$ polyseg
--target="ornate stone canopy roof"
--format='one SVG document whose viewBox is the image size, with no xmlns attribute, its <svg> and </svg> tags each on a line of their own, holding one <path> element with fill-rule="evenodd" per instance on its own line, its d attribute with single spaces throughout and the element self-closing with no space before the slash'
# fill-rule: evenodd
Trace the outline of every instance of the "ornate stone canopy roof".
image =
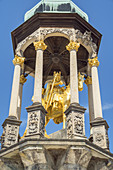
<svg viewBox="0 0 113 170">
<path fill-rule="evenodd" d="M 49 13 L 47 12 L 52 13 L 75 13 L 79 14 L 82 18 L 88 22 L 88 15 L 85 13 L 77 6 L 71 1 L 73 0 L 41 0 L 40 2 L 25 14 L 25 21 L 27 20 L 37 13 Z"/>
</svg>

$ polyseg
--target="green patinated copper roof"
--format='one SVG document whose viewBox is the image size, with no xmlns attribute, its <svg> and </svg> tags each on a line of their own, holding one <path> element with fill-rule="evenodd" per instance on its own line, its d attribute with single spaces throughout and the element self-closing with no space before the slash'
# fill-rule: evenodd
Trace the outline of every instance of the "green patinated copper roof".
<svg viewBox="0 0 113 170">
<path fill-rule="evenodd" d="M 27 20 L 37 13 L 76 13 L 78 14 L 84 19 L 88 22 L 88 15 L 84 12 L 71 1 L 73 0 L 41 0 L 40 2 L 25 14 L 25 21 Z"/>
</svg>

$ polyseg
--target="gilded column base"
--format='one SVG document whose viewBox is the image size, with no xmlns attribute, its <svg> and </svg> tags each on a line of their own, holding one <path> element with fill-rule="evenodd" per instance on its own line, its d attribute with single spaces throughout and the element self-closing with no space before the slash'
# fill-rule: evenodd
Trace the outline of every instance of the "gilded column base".
<svg viewBox="0 0 113 170">
<path fill-rule="evenodd" d="M 84 119 L 84 114 L 86 109 L 78 104 L 79 103 L 71 103 L 69 107 L 65 112 L 67 123 L 67 138 L 70 139 L 85 138 L 85 134 Z"/>
</svg>

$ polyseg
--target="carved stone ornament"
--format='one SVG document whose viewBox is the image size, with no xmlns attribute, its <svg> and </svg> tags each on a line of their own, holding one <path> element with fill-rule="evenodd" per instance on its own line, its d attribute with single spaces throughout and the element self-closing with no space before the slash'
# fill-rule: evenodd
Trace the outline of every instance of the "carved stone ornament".
<svg viewBox="0 0 113 170">
<path fill-rule="evenodd" d="M 67 119 L 66 117 L 67 121 L 67 138 L 70 139 L 72 138 L 73 131 L 72 122 L 72 118 L 71 114 L 68 114 Z"/>
<path fill-rule="evenodd" d="M 72 41 L 66 46 L 66 49 L 69 51 L 74 50 L 78 51 L 79 46 L 80 48 L 80 43 Z"/>
<path fill-rule="evenodd" d="M 83 134 L 83 117 L 80 113 L 76 113 L 76 115 L 74 117 L 74 133 L 79 134 Z"/>
<path fill-rule="evenodd" d="M 66 28 L 40 28 L 27 37 L 17 45 L 16 52 L 16 54 L 20 54 L 20 50 L 22 50 L 22 48 L 27 42 L 28 44 L 28 42 L 33 40 L 33 42 L 36 41 L 44 40 L 45 39 L 47 35 L 54 33 L 59 33 L 63 34 L 67 36 L 69 40 L 75 41 L 75 40 L 79 42 L 81 41 L 82 45 L 89 46 L 91 47 L 93 53 L 96 52 L 97 52 L 97 46 L 93 41 L 91 37 L 91 32 L 86 31 L 84 34 L 79 31 L 81 30 L 77 30 L 69 28 L 68 29 Z"/>
<path fill-rule="evenodd" d="M 92 84 L 92 78 L 89 76 L 88 76 L 85 81 L 84 81 L 87 86 L 90 84 Z"/>
<path fill-rule="evenodd" d="M 1 138 L 1 148 L 3 148 L 5 143 L 5 139 L 6 129 L 6 125 L 3 129 L 3 132 Z"/>
<path fill-rule="evenodd" d="M 101 144 L 102 142 L 103 140 L 104 142 L 104 135 L 103 137 L 102 133 L 98 132 L 95 134 L 95 137 L 96 143 Z"/>
<path fill-rule="evenodd" d="M 98 67 L 99 65 L 98 57 L 94 57 L 96 58 L 88 59 L 89 65 L 91 67 L 95 66 Z"/>
<path fill-rule="evenodd" d="M 28 80 L 24 77 L 23 73 L 20 77 L 20 83 L 23 84 Z"/>
<path fill-rule="evenodd" d="M 90 46 L 92 50 L 92 51 L 94 54 L 97 50 L 97 46 L 93 41 L 93 40 L 91 36 L 91 32 L 86 31 L 86 33 L 85 31 L 83 35 L 80 31 L 81 30 L 76 30 L 75 29 L 76 33 L 75 35 L 77 40 L 79 41 L 80 40 L 82 44 L 86 46 Z"/>
<path fill-rule="evenodd" d="M 39 119 L 37 115 L 38 114 L 34 112 L 30 112 L 32 113 L 28 113 L 30 114 L 29 117 L 29 124 L 28 128 L 29 130 L 29 134 L 33 134 L 38 133 L 39 127 L 38 128 L 39 124 Z"/>
<path fill-rule="evenodd" d="M 44 116 L 41 116 L 40 121 L 40 125 L 39 123 L 40 129 L 40 134 L 43 135 L 44 134 L 45 122 Z"/>
<path fill-rule="evenodd" d="M 44 51 L 45 49 L 46 51 L 47 46 L 43 41 L 40 41 L 32 43 L 34 44 L 35 48 L 36 51 L 40 49 Z"/>
<path fill-rule="evenodd" d="M 77 169 L 82 169 L 84 168 L 82 167 L 87 168 L 92 156 L 92 154 L 90 150 L 89 149 L 85 150 L 87 149 L 78 148 L 80 149 L 69 149 L 69 150 L 66 155 L 66 157 L 65 164 L 74 165 L 78 165 L 79 168 Z"/>
<path fill-rule="evenodd" d="M 83 167 L 87 168 L 88 165 L 92 156 L 91 152 L 83 149 L 81 149 L 81 151 L 79 152 L 81 152 L 80 156 L 78 160 L 78 164 L 79 164 Z M 76 153 L 75 152 L 75 154 L 76 154 Z"/>
<path fill-rule="evenodd" d="M 16 55 L 15 54 L 15 58 L 13 60 L 13 64 L 16 65 L 17 65 L 17 64 L 22 66 L 22 65 L 24 62 L 25 58 L 24 57 L 20 57 Z"/>
<path fill-rule="evenodd" d="M 7 143 L 6 141 L 5 145 L 10 145 L 8 146 L 15 144 L 17 140 L 18 128 L 17 126 L 13 125 L 8 125 L 7 139 Z"/>
</svg>

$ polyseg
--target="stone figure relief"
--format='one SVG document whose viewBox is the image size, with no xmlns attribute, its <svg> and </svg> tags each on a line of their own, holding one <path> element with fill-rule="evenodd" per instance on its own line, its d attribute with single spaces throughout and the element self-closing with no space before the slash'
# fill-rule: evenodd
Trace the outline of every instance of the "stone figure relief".
<svg viewBox="0 0 113 170">
<path fill-rule="evenodd" d="M 101 132 L 97 132 L 95 135 L 95 137 L 96 143 L 101 144 L 101 143 L 104 139 L 104 137 Z"/>
<path fill-rule="evenodd" d="M 79 114 L 81 113 L 76 113 L 74 116 L 74 133 L 83 134 L 83 115 Z"/>
<path fill-rule="evenodd" d="M 42 114 L 40 119 L 40 123 L 39 127 L 40 125 L 39 129 L 40 133 L 42 136 L 43 138 L 44 134 L 44 130 L 45 126 L 44 127 L 45 123 L 45 118 Z"/>
<path fill-rule="evenodd" d="M 73 130 L 72 122 L 72 118 L 71 114 L 68 114 L 67 119 L 66 117 L 67 121 L 67 138 L 70 139 L 72 138 Z"/>
<path fill-rule="evenodd" d="M 29 130 L 29 134 L 33 134 L 38 132 L 39 128 L 38 125 L 39 127 L 39 120 L 38 116 L 36 112 L 33 112 L 29 113 L 29 124 L 28 128 Z"/>
<path fill-rule="evenodd" d="M 14 125 L 8 125 L 7 134 L 7 140 L 6 144 L 9 145 L 10 145 L 14 144 L 17 140 L 18 127 Z"/>
</svg>

